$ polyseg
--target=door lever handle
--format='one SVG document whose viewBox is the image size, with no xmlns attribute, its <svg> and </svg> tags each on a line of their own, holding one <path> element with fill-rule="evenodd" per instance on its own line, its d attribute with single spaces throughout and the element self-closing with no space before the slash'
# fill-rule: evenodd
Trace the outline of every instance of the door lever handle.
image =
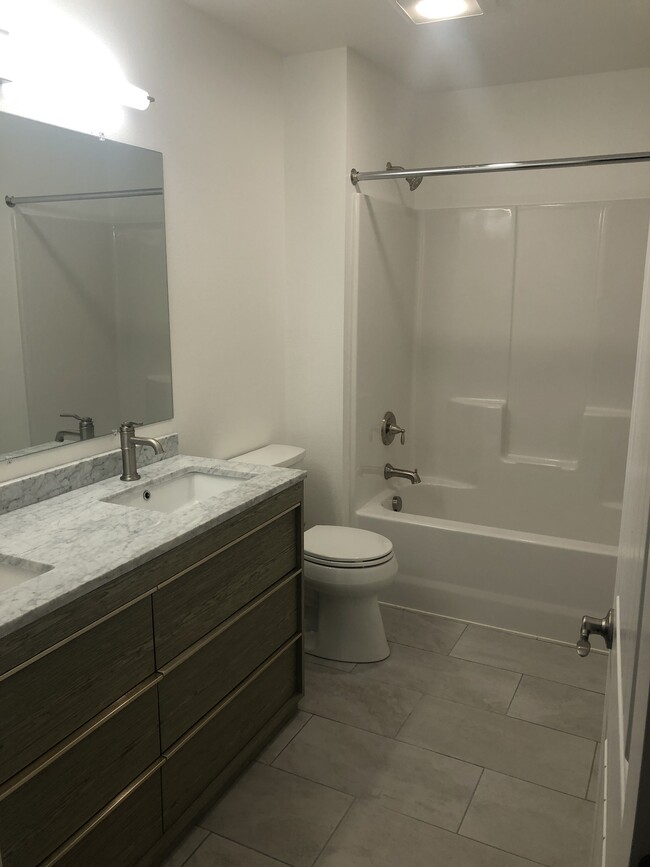
<svg viewBox="0 0 650 867">
<path fill-rule="evenodd" d="M 605 618 L 600 619 L 585 615 L 582 619 L 580 634 L 576 647 L 578 655 L 585 658 L 591 650 L 590 637 L 593 634 L 600 635 L 604 640 L 607 648 L 611 649 L 613 643 L 614 631 L 614 610 L 611 608 Z"/>
</svg>

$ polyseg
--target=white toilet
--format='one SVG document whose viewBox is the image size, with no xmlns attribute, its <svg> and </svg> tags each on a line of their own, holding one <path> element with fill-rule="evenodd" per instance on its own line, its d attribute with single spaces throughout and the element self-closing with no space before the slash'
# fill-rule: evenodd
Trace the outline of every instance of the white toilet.
<svg viewBox="0 0 650 867">
<path fill-rule="evenodd" d="M 319 525 L 306 531 L 304 535 L 304 574 L 306 591 L 313 590 L 318 596 L 317 630 L 309 638 L 306 649 L 313 655 L 333 660 L 349 662 L 374 662 L 387 658 L 389 651 L 378 603 L 378 593 L 396 579 L 398 567 L 390 540 L 376 533 L 355 528 Z M 272 444 L 238 456 L 231 460 L 256 464 L 280 466 L 296 466 L 304 460 L 305 450 L 297 447 Z"/>
</svg>

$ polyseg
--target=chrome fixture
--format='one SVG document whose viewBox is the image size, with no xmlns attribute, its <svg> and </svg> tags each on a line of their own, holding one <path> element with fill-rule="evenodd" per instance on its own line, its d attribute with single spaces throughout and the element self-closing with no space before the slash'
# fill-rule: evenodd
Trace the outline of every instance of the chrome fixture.
<svg viewBox="0 0 650 867">
<path fill-rule="evenodd" d="M 71 431 L 61 430 L 56 433 L 55 437 L 55 441 L 60 443 L 64 442 L 67 436 L 80 441 L 95 438 L 94 422 L 92 417 L 81 417 L 76 414 L 60 414 L 60 418 L 73 418 L 79 421 L 78 431 Z"/>
<path fill-rule="evenodd" d="M 123 481 L 135 481 L 141 478 L 137 471 L 136 455 L 135 448 L 136 445 L 146 445 L 151 447 L 157 455 L 161 454 L 165 451 L 159 440 L 152 438 L 135 436 L 135 426 L 144 423 L 132 422 L 125 422 L 120 425 L 120 443 L 122 456 L 123 474 L 119 477 Z"/>
<path fill-rule="evenodd" d="M 539 160 L 519 161 L 485 164 L 450 166 L 414 169 L 402 169 L 395 167 L 385 170 L 362 172 L 352 168 L 350 175 L 351 184 L 355 185 L 363 181 L 403 178 L 407 180 L 411 189 L 416 188 L 410 185 L 416 179 L 435 176 L 472 174 L 526 170 L 603 165 L 646 161 L 650 160 L 650 151 L 597 155 Z"/>
<path fill-rule="evenodd" d="M 596 618 L 585 615 L 582 620 L 580 636 L 576 646 L 578 655 L 585 658 L 589 653 L 591 649 L 591 645 L 589 639 L 592 634 L 600 635 L 603 638 L 608 649 L 612 648 L 614 633 L 614 610 L 611 608 L 605 618 L 601 619 Z"/>
<path fill-rule="evenodd" d="M 414 191 L 420 185 L 422 181 L 422 177 L 405 176 L 405 178 L 411 191 Z M 386 162 L 386 172 L 405 172 L 404 167 L 400 166 L 393 166 L 390 162 Z"/>
<path fill-rule="evenodd" d="M 387 463 L 384 468 L 384 478 L 387 480 L 393 477 L 396 477 L 408 479 L 413 484 L 421 483 L 421 479 L 418 472 L 417 468 L 411 471 L 411 470 L 402 469 L 394 467 L 389 463 Z"/>
<path fill-rule="evenodd" d="M 20 204 L 76 201 L 121 198 L 151 196 L 163 194 L 163 188 L 143 188 L 139 189 L 131 189 L 99 192 L 77 193 L 61 194 L 38 196 L 5 196 L 5 202 L 7 206 L 12 208 Z"/>
<path fill-rule="evenodd" d="M 400 427 L 396 423 L 396 417 L 390 410 L 384 414 L 381 426 L 381 436 L 383 444 L 388 445 L 392 443 L 396 435 L 399 434 L 401 443 L 403 446 L 405 443 L 405 429 Z"/>
<path fill-rule="evenodd" d="M 399 513 L 402 509 L 403 504 L 402 499 L 399 495 L 394 495 L 391 502 L 392 510 Z"/>
</svg>

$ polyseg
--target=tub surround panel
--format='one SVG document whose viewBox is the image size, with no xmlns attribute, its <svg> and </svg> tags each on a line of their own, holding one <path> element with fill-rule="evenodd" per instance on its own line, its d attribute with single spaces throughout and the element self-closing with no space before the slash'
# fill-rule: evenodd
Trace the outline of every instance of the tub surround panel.
<svg viewBox="0 0 650 867">
<path fill-rule="evenodd" d="M 622 495 L 650 200 L 425 211 L 421 213 L 421 247 L 420 308 L 415 334 L 414 393 L 415 452 L 421 475 L 477 486 L 474 500 L 483 517 L 472 517 L 470 522 L 613 544 L 617 543 Z M 531 526 L 523 527 L 516 521 L 522 513 L 531 518 Z"/>
<path fill-rule="evenodd" d="M 178 455 L 141 469 L 142 482 L 126 483 L 119 479 L 120 465 L 112 478 L 60 496 L 56 500 L 38 503 L 0 517 L 0 553 L 49 565 L 53 569 L 0 594 L 0 639 L 88 592 L 108 583 L 174 547 L 226 521 L 304 478 L 305 474 L 295 470 L 272 468 L 183 455 Z M 210 499 L 167 514 L 102 502 L 106 498 L 125 490 L 126 484 L 155 485 L 157 480 L 189 471 L 224 474 L 243 479 L 242 485 L 219 494 L 218 505 Z"/>
<path fill-rule="evenodd" d="M 75 492 L 91 484 L 120 475 L 122 471 L 121 453 L 119 448 L 114 450 L 0 483 L 0 514 L 4 514 L 71 492 Z M 152 449 L 136 445 L 138 466 L 142 467 L 165 460 L 179 454 L 178 433 L 158 437 L 164 449 L 164 453 L 159 456 L 154 454 Z"/>
<path fill-rule="evenodd" d="M 368 196 L 358 196 L 357 200 L 359 240 L 359 268 L 356 276 L 357 380 L 353 403 L 356 415 L 356 432 L 355 445 L 357 464 L 355 498 L 358 506 L 384 488 L 383 467 L 387 460 L 400 467 L 414 467 L 412 398 L 410 381 L 413 359 L 413 343 L 412 334 L 416 300 L 417 253 L 417 214 L 404 205 L 379 201 Z M 398 424 L 406 429 L 406 441 L 403 447 L 398 436 L 388 448 L 382 444 L 380 432 L 382 417 L 388 409 L 396 414 Z"/>
</svg>

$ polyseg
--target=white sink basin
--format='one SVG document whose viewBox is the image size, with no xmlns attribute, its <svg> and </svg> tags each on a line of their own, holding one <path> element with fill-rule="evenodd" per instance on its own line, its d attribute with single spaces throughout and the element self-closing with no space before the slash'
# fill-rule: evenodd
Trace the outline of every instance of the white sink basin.
<svg viewBox="0 0 650 867">
<path fill-rule="evenodd" d="M 150 484 L 141 484 L 104 500 L 114 504 L 167 513 L 192 505 L 236 487 L 249 479 L 210 474 L 197 471 L 189 471 L 173 478 Z"/>
<path fill-rule="evenodd" d="M 7 590 L 42 574 L 53 567 L 42 564 L 32 563 L 11 558 L 12 559 L 0 559 L 0 592 Z"/>
</svg>

